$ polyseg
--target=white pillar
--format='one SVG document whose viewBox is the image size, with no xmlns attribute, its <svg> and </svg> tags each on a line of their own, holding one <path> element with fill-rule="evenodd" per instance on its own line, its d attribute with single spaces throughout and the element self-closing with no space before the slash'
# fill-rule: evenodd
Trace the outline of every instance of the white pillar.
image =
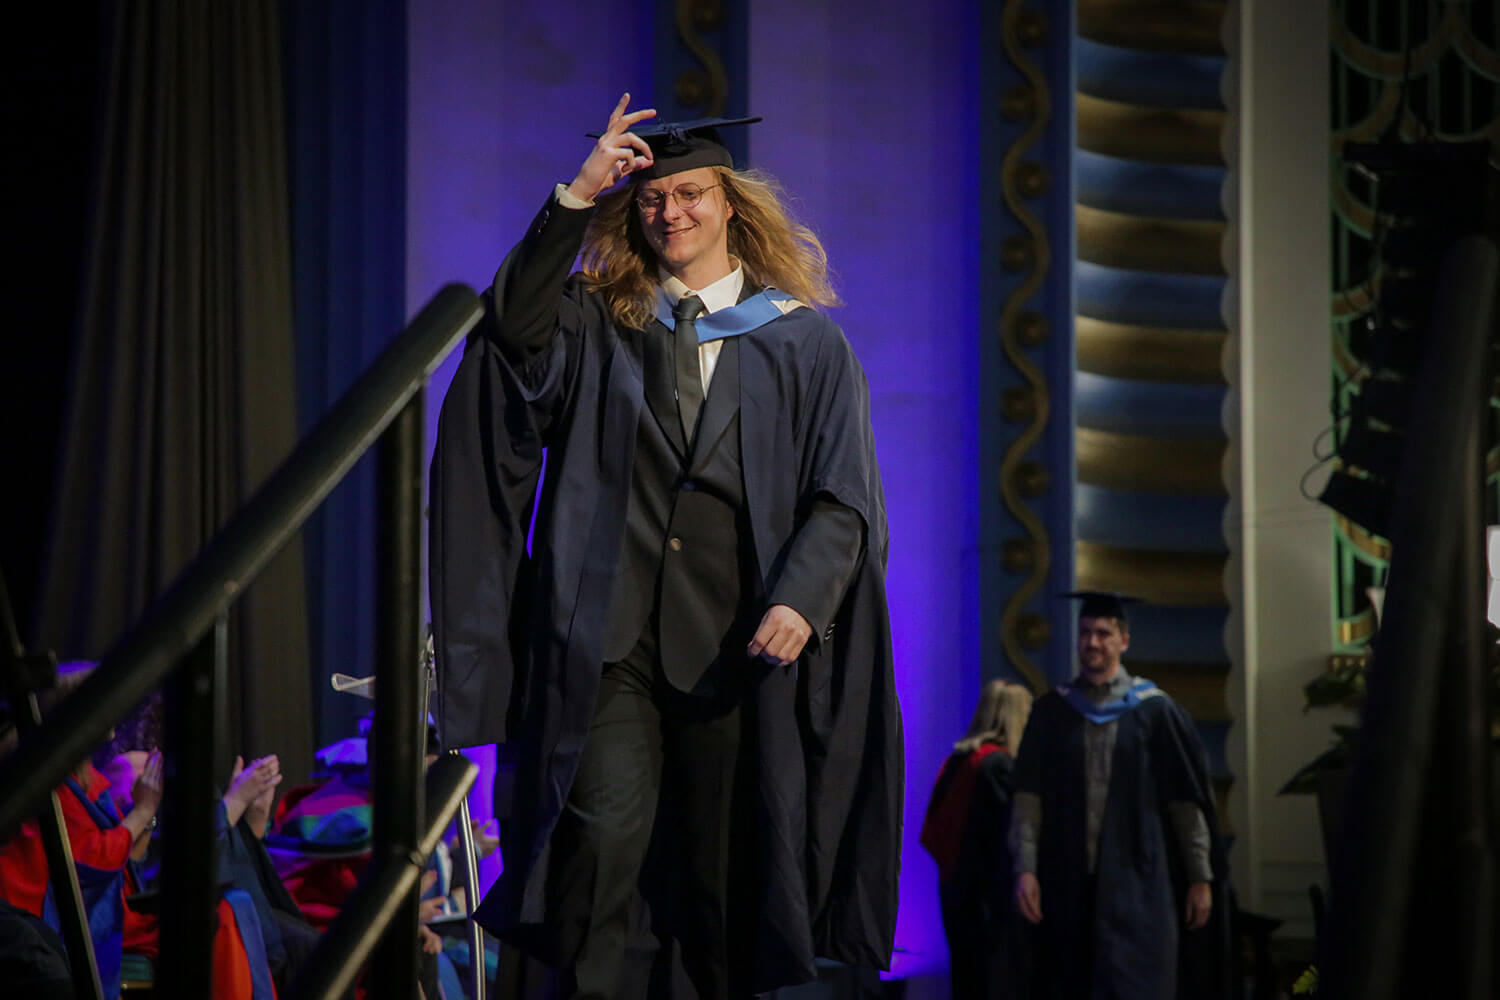
<svg viewBox="0 0 1500 1000">
<path fill-rule="evenodd" d="M 1324 709 L 1304 714 L 1302 686 L 1323 670 L 1333 641 L 1331 514 L 1303 493 L 1303 477 L 1314 463 L 1313 444 L 1330 423 L 1329 12 L 1327 4 L 1285 0 L 1233 1 L 1226 19 L 1226 156 L 1231 168 L 1224 199 L 1231 222 L 1224 249 L 1232 278 L 1224 309 L 1230 333 L 1223 358 L 1230 387 L 1223 418 L 1230 441 L 1224 472 L 1232 494 L 1224 531 L 1232 553 L 1225 576 L 1233 607 L 1225 638 L 1234 664 L 1228 691 L 1234 722 L 1228 754 L 1236 779 L 1229 806 L 1237 836 L 1231 861 L 1243 907 L 1288 921 L 1282 936 L 1311 937 L 1308 885 L 1326 883 L 1316 804 L 1311 796 L 1277 797 L 1277 790 L 1297 769 L 1328 747 L 1338 715 Z M 1320 490 L 1325 473 L 1310 479 L 1309 491 Z"/>
</svg>

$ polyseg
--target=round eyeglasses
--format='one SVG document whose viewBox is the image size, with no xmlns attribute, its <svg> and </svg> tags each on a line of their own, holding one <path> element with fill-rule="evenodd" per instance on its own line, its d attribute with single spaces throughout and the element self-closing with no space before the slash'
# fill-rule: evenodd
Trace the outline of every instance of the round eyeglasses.
<svg viewBox="0 0 1500 1000">
<path fill-rule="evenodd" d="M 702 186 L 695 184 L 683 184 L 667 192 L 653 189 L 639 192 L 635 199 L 638 206 L 643 212 L 654 213 L 662 208 L 669 193 L 681 211 L 692 210 L 701 200 L 705 192 L 721 186 L 717 185 Z"/>
</svg>

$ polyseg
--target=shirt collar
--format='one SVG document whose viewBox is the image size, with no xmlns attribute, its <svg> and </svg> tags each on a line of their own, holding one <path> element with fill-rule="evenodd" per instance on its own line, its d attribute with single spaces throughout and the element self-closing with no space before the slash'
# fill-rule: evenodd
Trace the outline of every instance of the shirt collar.
<svg viewBox="0 0 1500 1000">
<path fill-rule="evenodd" d="M 1110 681 L 1097 685 L 1089 684 L 1082 674 L 1075 677 L 1072 686 L 1089 694 L 1091 698 L 1099 700 L 1114 700 L 1124 696 L 1135 680 L 1122 665 Z"/>
<path fill-rule="evenodd" d="M 707 314 L 737 305 L 744 282 L 744 271 L 736 260 L 733 270 L 727 275 L 699 290 L 691 290 L 679 279 L 665 272 L 659 272 L 659 289 L 669 306 L 675 305 L 678 300 L 686 295 L 695 294 L 703 301 Z"/>
</svg>

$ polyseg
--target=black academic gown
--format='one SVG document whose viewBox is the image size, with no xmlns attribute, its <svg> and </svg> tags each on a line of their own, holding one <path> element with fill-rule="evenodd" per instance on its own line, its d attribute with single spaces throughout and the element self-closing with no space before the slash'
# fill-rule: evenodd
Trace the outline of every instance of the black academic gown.
<svg viewBox="0 0 1500 1000">
<path fill-rule="evenodd" d="M 560 290 L 559 332 L 543 355 L 514 367 L 488 337 L 494 315 L 470 343 L 444 403 L 432 470 L 431 591 L 438 660 L 440 734 L 447 747 L 512 742 L 520 761 L 502 879 L 475 913 L 482 923 L 523 946 L 533 945 L 543 921 L 550 834 L 566 801 L 593 712 L 613 576 L 617 566 L 643 390 L 636 331 L 615 329 L 601 300 L 574 275 Z M 828 635 L 793 666 L 768 671 L 748 697 L 754 722 L 756 849 L 749 859 L 756 928 L 747 946 L 756 992 L 816 978 L 815 957 L 886 969 L 893 945 L 902 818 L 903 754 L 884 586 L 887 528 L 863 373 L 840 329 L 820 313 L 802 307 L 739 338 L 741 455 L 754 554 L 769 594 L 788 545 L 814 498 L 824 496 L 860 514 L 867 546 Z M 547 471 L 537 494 L 544 447 Z M 533 225 L 547 226 L 550 207 Z"/>
<path fill-rule="evenodd" d="M 1119 718 L 1111 775 L 1097 851 L 1096 881 L 1090 878 L 1087 864 L 1084 727 L 1089 724 L 1056 690 L 1037 699 L 1026 728 L 1016 769 L 1016 790 L 1036 793 L 1042 801 L 1037 864 L 1043 919 L 1038 929 L 1033 995 L 1050 1000 L 1199 1000 L 1229 997 L 1228 932 L 1231 904 L 1206 757 L 1190 718 L 1164 693 L 1149 697 Z M 1191 800 L 1202 809 L 1213 837 L 1213 911 L 1207 928 L 1185 931 L 1182 905 L 1187 885 L 1166 803 Z"/>
</svg>

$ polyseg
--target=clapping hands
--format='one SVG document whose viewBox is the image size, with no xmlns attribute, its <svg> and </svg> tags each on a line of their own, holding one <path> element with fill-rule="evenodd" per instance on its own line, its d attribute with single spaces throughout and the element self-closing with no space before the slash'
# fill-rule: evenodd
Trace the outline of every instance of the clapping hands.
<svg viewBox="0 0 1500 1000">
<path fill-rule="evenodd" d="M 274 798 L 275 788 L 282 780 L 278 757 L 274 754 L 252 761 L 247 767 L 241 756 L 236 756 L 230 780 L 230 787 L 223 800 L 229 824 L 234 825 L 243 815 L 258 838 L 263 836 Z"/>
<path fill-rule="evenodd" d="M 131 794 L 132 807 L 141 809 L 151 815 L 155 814 L 159 808 L 162 799 L 163 779 L 163 764 L 160 750 L 153 750 L 147 758 L 142 770 L 133 783 Z"/>
</svg>

